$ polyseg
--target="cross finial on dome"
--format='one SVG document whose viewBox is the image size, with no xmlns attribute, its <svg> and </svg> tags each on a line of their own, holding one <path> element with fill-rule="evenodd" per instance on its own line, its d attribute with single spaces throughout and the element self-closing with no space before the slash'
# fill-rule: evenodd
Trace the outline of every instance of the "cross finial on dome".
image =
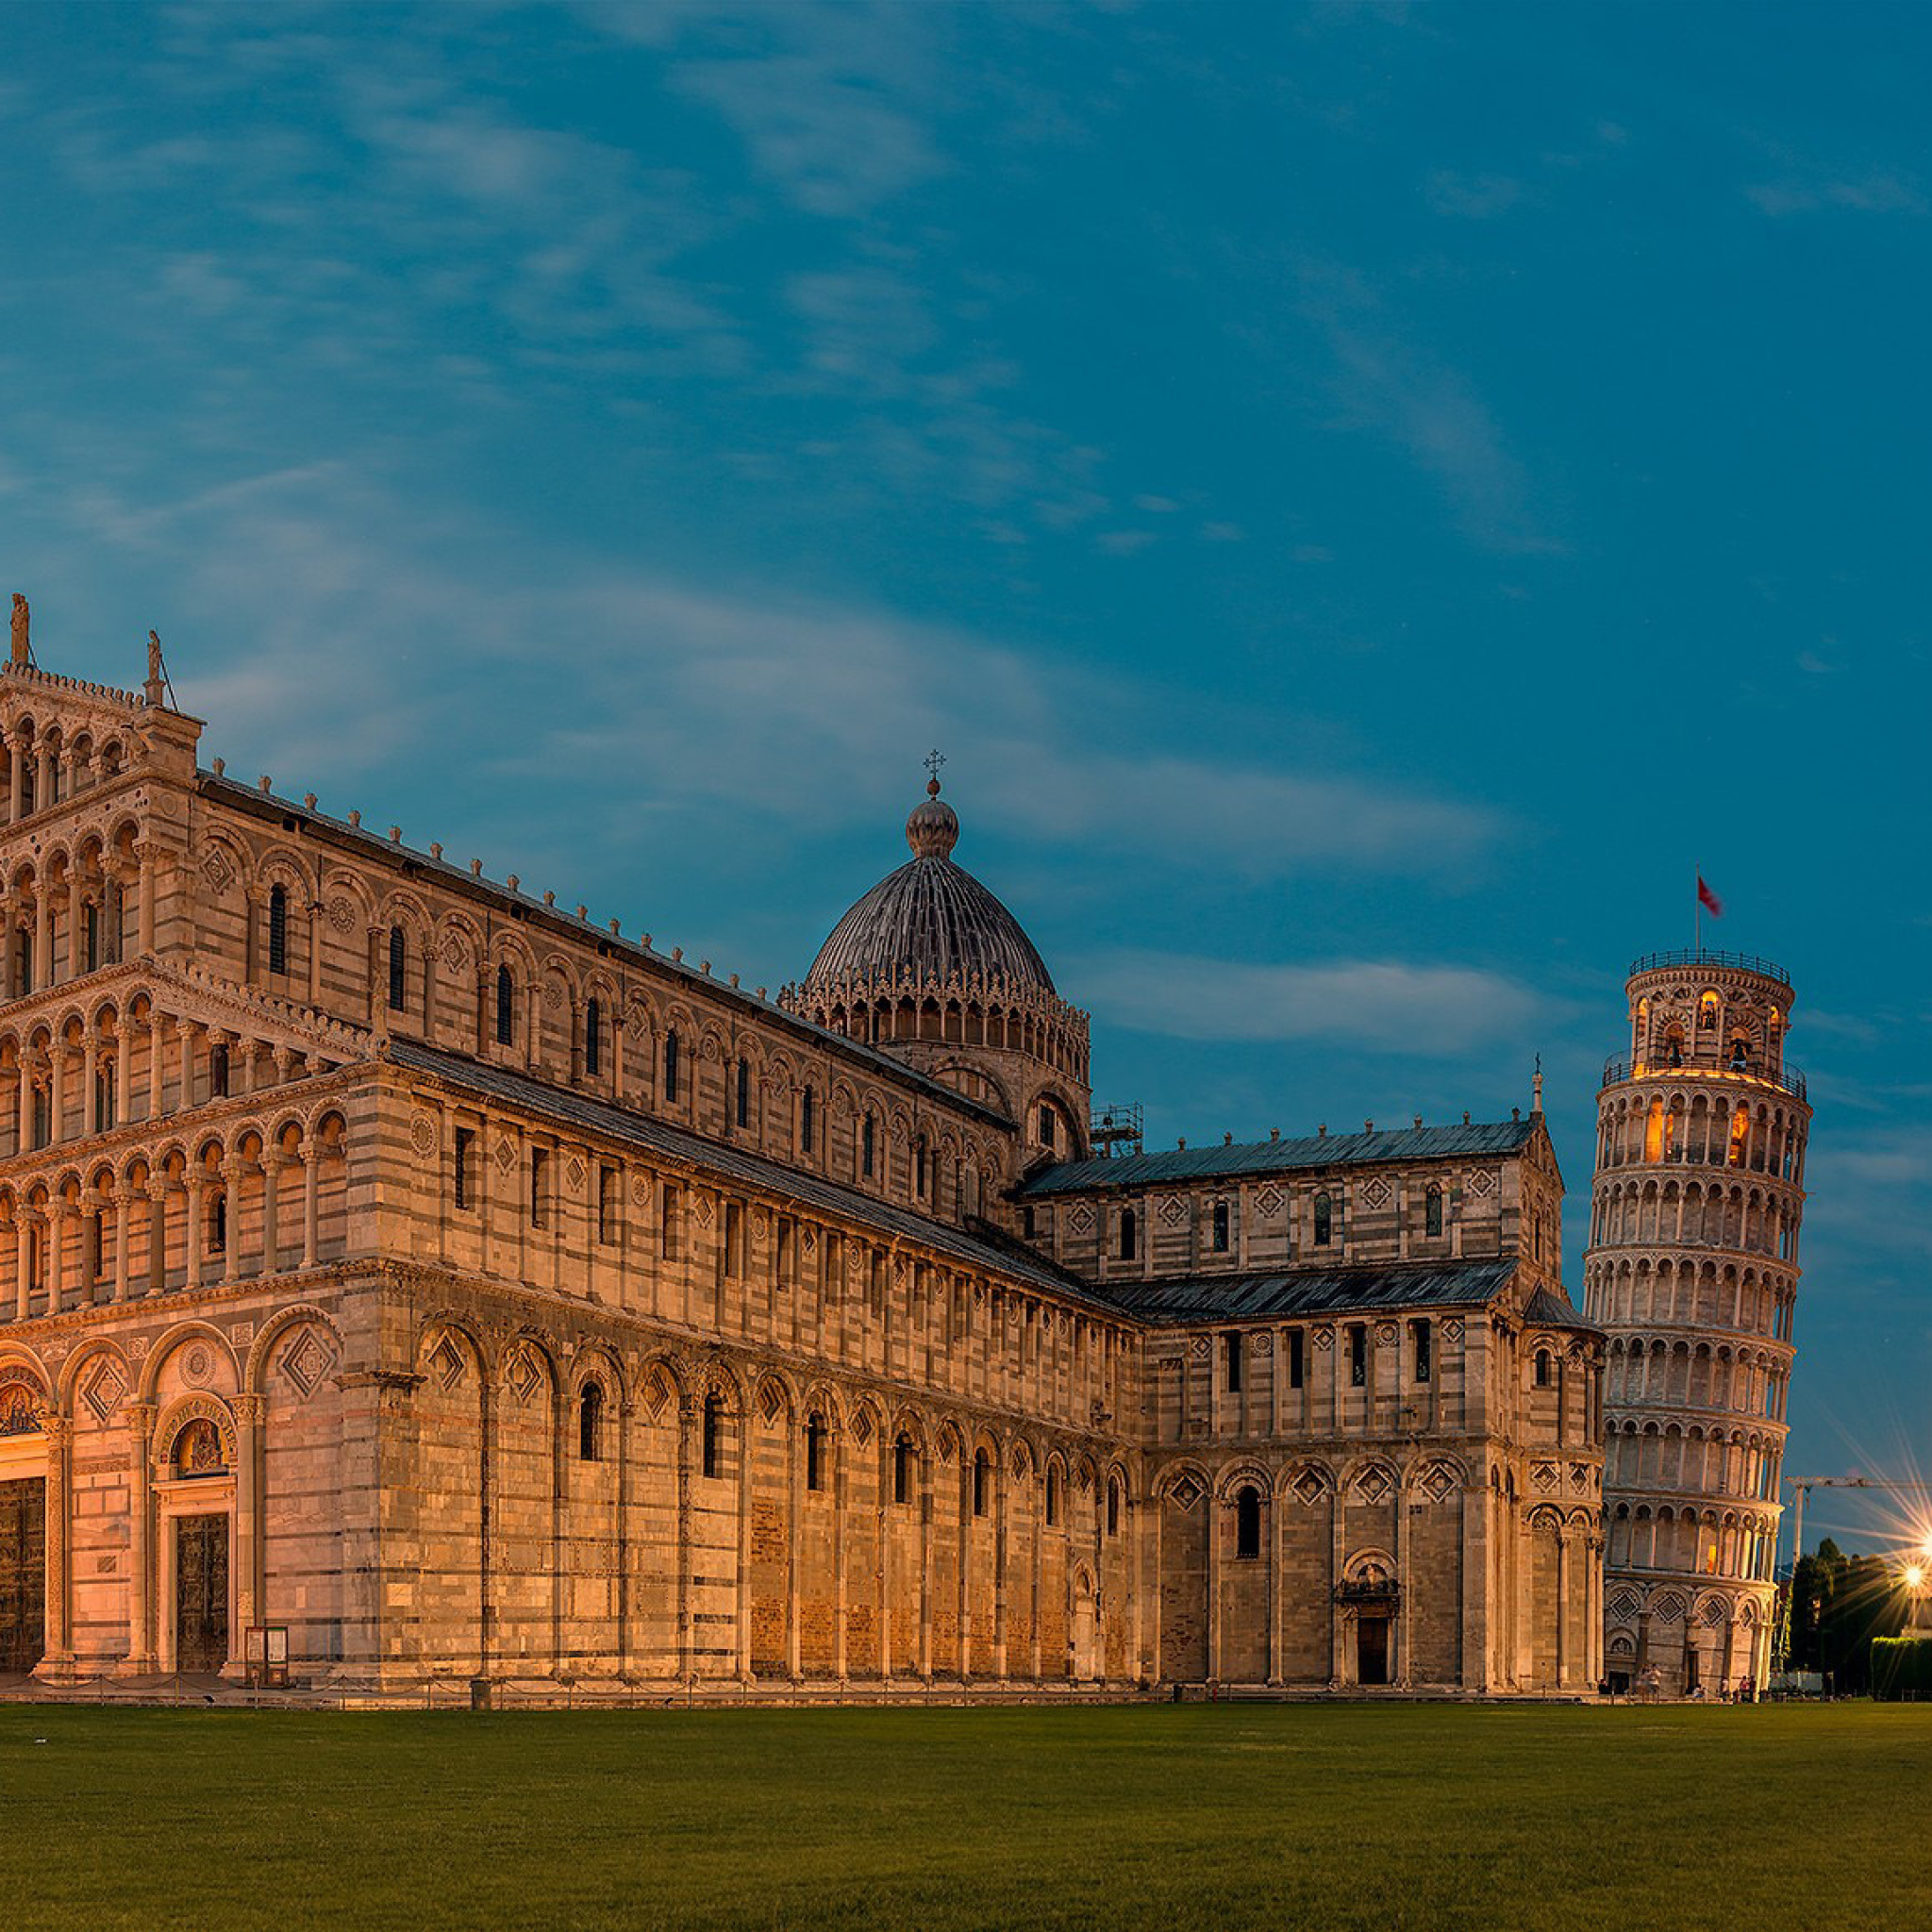
<svg viewBox="0 0 1932 1932">
<path fill-rule="evenodd" d="M 915 858 L 949 858 L 958 835 L 958 821 L 951 807 L 940 800 L 939 769 L 946 760 L 936 748 L 924 760 L 931 775 L 926 788 L 927 797 L 916 807 L 907 822 L 907 839 Z"/>
</svg>

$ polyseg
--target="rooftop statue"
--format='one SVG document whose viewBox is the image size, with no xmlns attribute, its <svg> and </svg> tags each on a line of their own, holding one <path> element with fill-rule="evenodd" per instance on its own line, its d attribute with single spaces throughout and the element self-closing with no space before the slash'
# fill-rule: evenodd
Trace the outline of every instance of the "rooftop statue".
<svg viewBox="0 0 1932 1932">
<path fill-rule="evenodd" d="M 11 638 L 11 663 L 15 666 L 25 666 L 31 663 L 29 638 L 30 614 L 28 601 L 23 593 L 14 592 L 12 603 Z"/>
</svg>

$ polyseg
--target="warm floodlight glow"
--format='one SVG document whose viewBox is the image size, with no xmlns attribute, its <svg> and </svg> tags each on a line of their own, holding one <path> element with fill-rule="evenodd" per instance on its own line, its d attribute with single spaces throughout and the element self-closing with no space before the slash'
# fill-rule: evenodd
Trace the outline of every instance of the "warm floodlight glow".
<svg viewBox="0 0 1932 1932">
<path fill-rule="evenodd" d="M 1924 1588 L 1926 1581 L 1927 1572 L 1924 1566 L 1915 1563 L 1906 1567 L 1903 1573 L 1903 1581 L 1908 1590 L 1916 1591 Z"/>
</svg>

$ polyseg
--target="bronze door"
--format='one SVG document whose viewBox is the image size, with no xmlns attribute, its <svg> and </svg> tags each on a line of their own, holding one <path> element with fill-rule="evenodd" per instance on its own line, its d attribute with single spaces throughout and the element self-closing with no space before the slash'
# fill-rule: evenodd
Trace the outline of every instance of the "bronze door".
<svg viewBox="0 0 1932 1932">
<path fill-rule="evenodd" d="M 45 1529 L 45 1483 L 38 1478 L 0 1482 L 0 1674 L 31 1672 L 44 1654 Z"/>
<path fill-rule="evenodd" d="M 1360 1685 L 1386 1685 L 1389 1680 L 1389 1619 L 1385 1616 L 1363 1615 L 1358 1618 L 1358 1660 L 1357 1680 Z"/>
<path fill-rule="evenodd" d="M 218 1672 L 228 1658 L 228 1516 L 222 1514 L 178 1518 L 175 1526 L 175 1612 L 176 1669 L 187 1674 Z"/>
</svg>

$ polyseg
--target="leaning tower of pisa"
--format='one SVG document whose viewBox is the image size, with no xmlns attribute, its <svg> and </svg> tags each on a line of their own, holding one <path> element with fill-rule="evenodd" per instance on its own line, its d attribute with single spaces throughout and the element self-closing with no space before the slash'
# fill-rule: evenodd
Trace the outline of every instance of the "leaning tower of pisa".
<svg viewBox="0 0 1932 1932">
<path fill-rule="evenodd" d="M 1785 972 L 1761 958 L 1701 950 L 1652 955 L 1634 963 L 1628 982 L 1630 1055 L 1605 1067 L 1585 1277 L 1588 1313 L 1606 1330 L 1606 1661 L 1610 1679 L 1676 1696 L 1761 1687 L 1770 1662 L 1779 1500 L 1809 1109 L 1803 1078 L 1783 1058 L 1792 991 Z"/>
</svg>

